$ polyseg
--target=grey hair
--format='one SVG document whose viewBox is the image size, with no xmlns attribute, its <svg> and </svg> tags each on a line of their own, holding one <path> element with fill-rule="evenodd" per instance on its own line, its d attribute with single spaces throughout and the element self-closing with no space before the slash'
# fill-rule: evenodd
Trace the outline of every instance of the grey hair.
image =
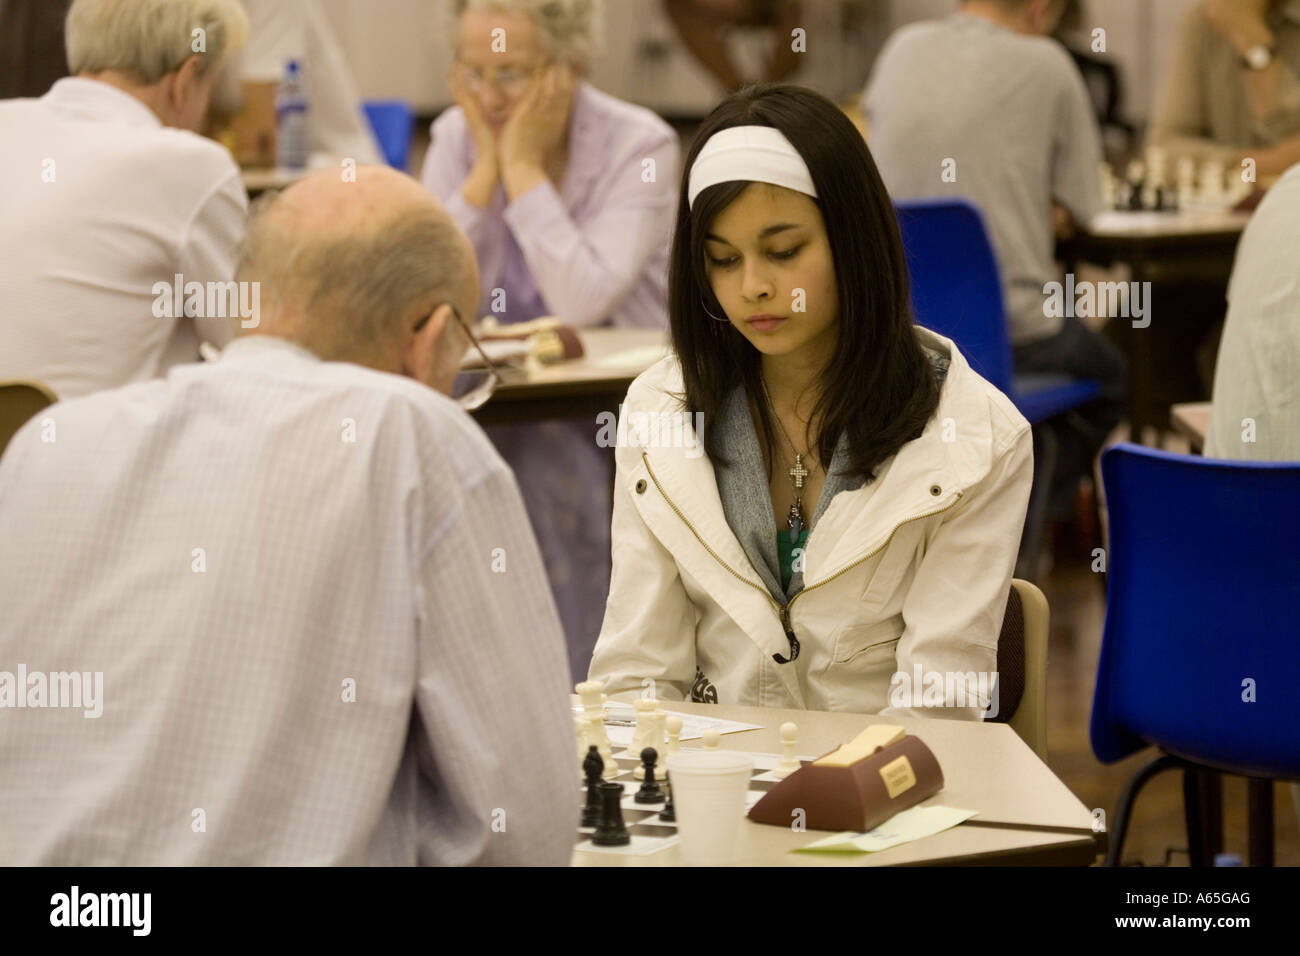
<svg viewBox="0 0 1300 956">
<path fill-rule="evenodd" d="M 135 75 L 149 85 L 179 68 L 191 55 L 200 54 L 199 74 L 206 75 L 246 42 L 250 27 L 248 17 L 238 0 L 74 0 L 65 20 L 65 44 L 69 69 L 72 75 L 118 69 Z"/>
<path fill-rule="evenodd" d="M 432 292 L 445 295 L 457 289 L 470 265 L 453 224 L 435 215 L 406 213 L 364 235 L 322 239 L 311 233 L 287 229 L 271 212 L 279 193 L 267 193 L 254 201 L 237 268 L 237 280 L 259 282 L 263 331 L 282 334 L 325 359 L 365 364 L 388 353 L 406 331 L 403 321 L 412 304 Z"/>
<path fill-rule="evenodd" d="M 544 46 L 556 60 L 586 68 L 603 52 L 604 12 L 604 0 L 456 0 L 454 10 L 457 19 L 468 10 L 488 10 L 521 13 L 530 17 L 539 26 Z M 447 35 L 455 37 L 457 31 L 451 30 Z"/>
</svg>

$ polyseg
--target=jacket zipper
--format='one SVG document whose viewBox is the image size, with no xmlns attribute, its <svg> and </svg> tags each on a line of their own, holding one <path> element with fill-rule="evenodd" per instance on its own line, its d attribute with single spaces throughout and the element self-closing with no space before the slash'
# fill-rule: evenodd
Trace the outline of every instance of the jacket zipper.
<svg viewBox="0 0 1300 956">
<path fill-rule="evenodd" d="M 666 493 L 658 481 L 648 461 L 648 453 L 642 452 L 643 462 L 654 485 L 677 516 L 681 519 L 707 552 L 736 579 L 754 588 L 764 595 L 777 612 L 784 631 L 794 641 L 790 621 L 790 608 L 799 597 L 835 580 L 855 567 L 878 554 L 888 546 L 897 532 L 903 525 L 943 513 L 955 506 L 964 494 L 959 491 L 955 500 L 944 507 L 905 520 L 896 525 L 882 544 L 867 554 L 847 565 L 821 581 L 803 588 L 783 604 L 777 602 L 766 588 L 747 579 L 720 558 L 702 538 L 691 523 Z"/>
</svg>

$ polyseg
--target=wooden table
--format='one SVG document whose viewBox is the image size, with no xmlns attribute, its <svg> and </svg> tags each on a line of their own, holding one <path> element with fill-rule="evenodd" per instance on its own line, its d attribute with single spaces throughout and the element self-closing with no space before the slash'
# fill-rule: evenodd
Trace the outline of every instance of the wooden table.
<svg viewBox="0 0 1300 956">
<path fill-rule="evenodd" d="M 473 414 L 481 425 L 509 424 L 558 418 L 590 417 L 595 431 L 595 415 L 605 411 L 617 414 L 630 383 L 654 362 L 629 354 L 626 361 L 618 361 L 621 355 L 635 349 L 660 346 L 667 350 L 667 330 L 623 329 L 592 329 L 579 332 L 585 351 L 584 357 L 530 370 L 505 369 L 502 383 L 488 402 Z"/>
<path fill-rule="evenodd" d="M 1210 426 L 1212 407 L 1212 402 L 1174 404 L 1170 411 L 1170 419 L 1175 431 L 1187 439 L 1192 453 L 1202 453 L 1206 435 Z"/>
<path fill-rule="evenodd" d="M 1071 271 L 1079 260 L 1106 266 L 1122 261 L 1132 269 L 1132 282 L 1151 282 L 1150 327 L 1136 329 L 1127 318 L 1114 319 L 1107 325 L 1107 334 L 1124 353 L 1129 365 L 1130 440 L 1140 443 L 1145 426 L 1168 431 L 1170 405 L 1206 399 L 1209 390 L 1198 370 L 1198 347 L 1212 344 L 1212 335 L 1226 313 L 1226 290 L 1238 241 L 1251 215 L 1247 212 L 1103 213 L 1075 238 L 1061 244 L 1059 254 Z M 1213 368 L 1208 353 L 1199 364 Z"/>
<path fill-rule="evenodd" d="M 762 729 L 724 735 L 721 749 L 780 754 L 779 725 L 788 720 L 799 725 L 799 753 L 807 755 L 826 753 L 871 723 L 899 724 L 920 738 L 934 751 L 945 776 L 945 788 L 922 804 L 979 810 L 977 817 L 941 833 L 874 854 L 810 854 L 789 852 L 829 834 L 823 831 L 792 832 L 789 828 L 742 821 L 738 865 L 794 866 L 979 865 L 1089 865 L 1104 848 L 1105 834 L 1093 833 L 1091 813 L 1007 725 L 934 719 L 881 717 L 850 714 L 687 703 L 663 702 L 662 709 L 707 715 L 762 725 Z M 653 854 L 640 856 L 575 851 L 572 864 L 588 866 L 681 866 L 679 847 L 673 846 Z M 699 741 L 687 741 L 682 747 L 699 746 Z"/>
</svg>

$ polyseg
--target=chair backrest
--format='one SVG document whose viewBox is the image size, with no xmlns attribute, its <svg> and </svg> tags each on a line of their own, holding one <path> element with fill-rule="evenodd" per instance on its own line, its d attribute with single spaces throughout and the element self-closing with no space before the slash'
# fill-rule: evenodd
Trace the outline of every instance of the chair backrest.
<svg viewBox="0 0 1300 956">
<path fill-rule="evenodd" d="M 1013 578 L 1000 631 L 997 654 L 998 710 L 995 716 L 986 719 L 990 722 L 1007 723 L 1041 759 L 1046 760 L 1045 697 L 1048 612 L 1046 599 L 1038 588 L 1028 581 Z"/>
<path fill-rule="evenodd" d="M 372 100 L 363 103 L 363 108 L 386 161 L 392 167 L 405 171 L 415 118 L 413 108 L 409 103 L 399 100 Z"/>
<path fill-rule="evenodd" d="M 1013 579 L 1010 594 L 1019 602 L 1023 648 L 1023 677 L 1020 695 L 1013 711 L 1009 712 L 1008 723 L 1043 762 L 1047 760 L 1046 732 L 1046 678 L 1049 623 L 1050 614 L 1047 600 L 1040 589 L 1027 580 Z M 1002 671 L 1000 639 L 999 644 L 999 675 Z M 1009 612 L 1012 601 L 1009 596 L 1008 608 Z"/>
<path fill-rule="evenodd" d="M 1300 662 L 1300 463 L 1222 462 L 1124 444 L 1109 449 L 1102 455 L 1102 471 L 1109 521 L 1108 602 L 1091 719 L 1091 745 L 1102 762 L 1113 762 L 1150 744 L 1189 760 L 1243 775 L 1300 778 L 1300 719 L 1296 712 Z"/>
<path fill-rule="evenodd" d="M 899 200 L 895 205 L 910 273 L 913 311 L 917 323 L 954 341 L 971 366 L 993 385 L 1010 396 L 1012 384 L 1012 358 L 997 260 L 979 209 L 968 200 L 957 198 Z"/>
<path fill-rule="evenodd" d="M 4 450 L 15 433 L 29 420 L 45 407 L 55 403 L 57 399 L 52 391 L 40 383 L 23 381 L 0 381 L 0 455 Z"/>
</svg>

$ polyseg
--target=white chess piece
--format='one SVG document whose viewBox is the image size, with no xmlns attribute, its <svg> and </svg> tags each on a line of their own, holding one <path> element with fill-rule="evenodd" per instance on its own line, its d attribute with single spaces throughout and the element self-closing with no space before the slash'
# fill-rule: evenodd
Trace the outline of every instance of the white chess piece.
<svg viewBox="0 0 1300 956">
<path fill-rule="evenodd" d="M 1149 183 L 1155 187 L 1162 187 L 1166 185 L 1166 154 L 1164 149 L 1158 146 L 1151 146 L 1146 150 L 1145 157 Z"/>
<path fill-rule="evenodd" d="M 1224 181 L 1225 169 L 1224 164 L 1216 160 L 1207 160 L 1202 165 L 1200 191 L 1198 198 L 1207 203 L 1218 203 L 1224 200 Z"/>
<path fill-rule="evenodd" d="M 635 701 L 634 706 L 636 711 L 635 720 L 635 725 L 631 742 L 628 748 L 627 755 L 639 758 L 640 750 L 647 746 L 653 746 L 653 743 L 647 742 L 650 738 L 651 730 L 650 722 L 646 718 L 658 708 L 657 700 L 641 698 Z"/>
<path fill-rule="evenodd" d="M 585 715 L 574 715 L 574 722 L 577 742 L 578 758 L 580 763 L 585 757 L 588 749 L 586 720 Z"/>
<path fill-rule="evenodd" d="M 620 772 L 613 758 L 612 748 L 604 727 L 604 684 L 599 681 L 586 681 L 576 685 L 575 689 L 582 702 L 586 724 L 586 737 L 588 745 L 596 745 L 604 764 L 601 778 L 606 779 L 614 777 Z"/>
<path fill-rule="evenodd" d="M 1103 208 L 1107 210 L 1115 209 L 1119 200 L 1119 183 L 1110 165 L 1104 162 L 1100 166 L 1100 182 Z"/>
<path fill-rule="evenodd" d="M 1191 156 L 1182 156 L 1176 164 L 1176 186 L 1179 205 L 1184 207 L 1196 194 L 1196 162 Z"/>
<path fill-rule="evenodd" d="M 603 717 L 586 716 L 588 746 L 595 745 L 603 763 L 602 774 L 602 779 L 610 779 L 616 776 L 621 771 L 614 759 L 612 745 L 605 731 Z"/>
<path fill-rule="evenodd" d="M 796 724 L 792 722 L 784 722 L 779 729 L 783 752 L 781 761 L 773 771 L 773 775 L 779 779 L 783 779 L 792 773 L 800 769 L 802 765 L 796 756 L 796 749 L 798 734 L 798 729 Z"/>
<path fill-rule="evenodd" d="M 718 730 L 710 728 L 705 730 L 702 735 L 703 746 L 707 749 L 717 749 L 720 741 L 721 735 Z"/>
<path fill-rule="evenodd" d="M 681 717 L 675 714 L 669 714 L 665 720 L 666 736 L 666 754 L 664 760 L 666 768 L 667 755 L 676 754 L 680 749 L 680 739 L 683 723 Z"/>
<path fill-rule="evenodd" d="M 643 780 L 645 776 L 644 765 L 641 761 L 641 749 L 652 748 L 656 751 L 656 772 L 657 778 L 662 775 L 665 759 L 664 736 L 664 726 L 667 715 L 664 711 L 657 709 L 644 716 L 647 727 L 641 747 L 633 753 L 638 762 L 634 769 L 634 779 Z"/>
</svg>

